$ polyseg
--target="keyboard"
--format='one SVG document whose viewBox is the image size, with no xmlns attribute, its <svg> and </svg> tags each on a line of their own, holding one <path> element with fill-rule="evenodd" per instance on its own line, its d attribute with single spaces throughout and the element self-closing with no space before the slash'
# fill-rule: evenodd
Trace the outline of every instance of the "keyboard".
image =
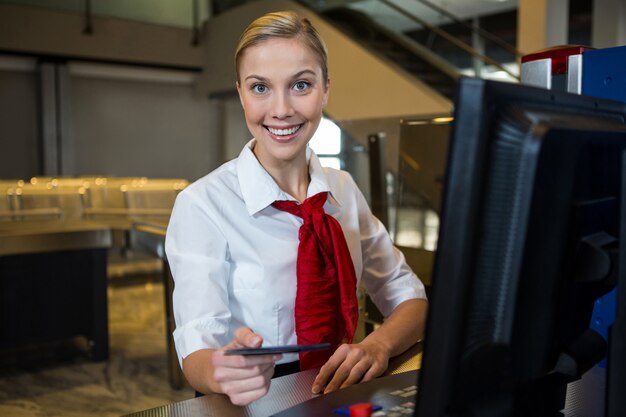
<svg viewBox="0 0 626 417">
<path fill-rule="evenodd" d="M 372 417 L 400 417 L 413 416 L 415 412 L 415 401 L 411 401 L 400 405 L 394 406 L 387 410 L 381 410 L 375 411 L 372 415 Z"/>
<path fill-rule="evenodd" d="M 274 415 L 276 417 L 339 417 L 349 415 L 348 409 L 351 404 L 370 402 L 374 407 L 373 417 L 402 417 L 414 415 L 415 401 L 417 390 L 418 371 L 410 371 L 402 373 L 383 377 L 342 389 L 338 391 L 316 397 L 299 404 Z"/>
</svg>

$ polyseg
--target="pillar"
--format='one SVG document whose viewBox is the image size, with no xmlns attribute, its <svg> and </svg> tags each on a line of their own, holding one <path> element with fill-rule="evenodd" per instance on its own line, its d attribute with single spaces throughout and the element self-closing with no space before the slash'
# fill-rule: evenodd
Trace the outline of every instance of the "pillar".
<svg viewBox="0 0 626 417">
<path fill-rule="evenodd" d="M 592 39 L 591 37 L 592 46 L 596 48 L 605 48 L 626 45 L 626 2 L 623 0 L 593 0 L 592 28 Z"/>
<path fill-rule="evenodd" d="M 518 0 L 518 20 L 517 49 L 524 54 L 532 53 L 545 48 L 554 46 L 567 44 L 568 34 L 569 4 L 569 0 Z M 617 2 L 624 0 L 611 0 Z"/>
</svg>

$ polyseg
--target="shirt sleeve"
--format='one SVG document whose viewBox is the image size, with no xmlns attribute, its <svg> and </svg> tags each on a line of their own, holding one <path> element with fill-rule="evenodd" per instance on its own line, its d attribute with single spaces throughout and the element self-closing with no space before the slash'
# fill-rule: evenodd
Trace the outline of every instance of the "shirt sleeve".
<svg viewBox="0 0 626 417">
<path fill-rule="evenodd" d="M 218 225 L 215 209 L 210 207 L 188 189 L 181 192 L 177 198 L 167 229 L 165 247 L 168 262 L 174 279 L 173 308 L 176 327 L 173 335 L 179 361 L 182 368 L 182 359 L 195 351 L 206 348 L 219 348 L 229 342 L 228 328 L 231 317 L 228 292 L 229 266 L 227 259 L 228 246 L 223 234 Z"/>
<path fill-rule="evenodd" d="M 409 299 L 426 299 L 425 287 L 421 281 L 408 265 L 402 252 L 394 246 L 390 236 L 384 225 L 372 213 L 364 197 L 355 184 L 361 239 L 361 247 L 363 259 L 363 270 L 361 281 L 365 289 L 374 303 L 385 317 L 389 316 L 398 305 Z"/>
</svg>

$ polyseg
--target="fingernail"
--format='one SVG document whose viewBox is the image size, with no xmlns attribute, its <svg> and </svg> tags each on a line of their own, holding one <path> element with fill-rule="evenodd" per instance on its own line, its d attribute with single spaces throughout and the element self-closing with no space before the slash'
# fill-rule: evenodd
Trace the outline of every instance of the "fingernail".
<svg viewBox="0 0 626 417">
<path fill-rule="evenodd" d="M 320 386 L 318 385 L 313 385 L 312 389 L 312 393 L 314 394 L 318 394 L 320 391 Z"/>
</svg>

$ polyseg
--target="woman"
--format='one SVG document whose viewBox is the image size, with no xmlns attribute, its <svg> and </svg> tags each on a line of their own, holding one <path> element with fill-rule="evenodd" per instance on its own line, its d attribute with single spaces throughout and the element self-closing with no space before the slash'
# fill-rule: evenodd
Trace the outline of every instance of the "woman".
<svg viewBox="0 0 626 417">
<path fill-rule="evenodd" d="M 173 335 L 184 375 L 197 391 L 226 393 L 234 404 L 245 405 L 267 393 L 271 377 L 314 367 L 320 368 L 311 392 L 324 393 L 377 377 L 386 370 L 389 359 L 416 343 L 423 331 L 427 305 L 423 285 L 412 272 L 379 221 L 373 217 L 354 181 L 346 172 L 321 167 L 318 159 L 307 145 L 319 125 L 330 88 L 325 45 L 309 21 L 292 12 L 271 13 L 254 21 L 243 33 L 235 54 L 236 84 L 248 127 L 254 137 L 237 157 L 185 189 L 177 199 L 168 228 L 166 250 L 175 281 L 174 306 L 177 327 Z M 351 343 L 357 315 L 356 284 L 361 283 L 386 318 L 385 323 L 359 343 Z M 331 351 L 299 357 L 293 354 L 252 356 L 224 355 L 224 350 L 239 347 L 253 347 L 327 341 L 334 345 Z"/>
</svg>

